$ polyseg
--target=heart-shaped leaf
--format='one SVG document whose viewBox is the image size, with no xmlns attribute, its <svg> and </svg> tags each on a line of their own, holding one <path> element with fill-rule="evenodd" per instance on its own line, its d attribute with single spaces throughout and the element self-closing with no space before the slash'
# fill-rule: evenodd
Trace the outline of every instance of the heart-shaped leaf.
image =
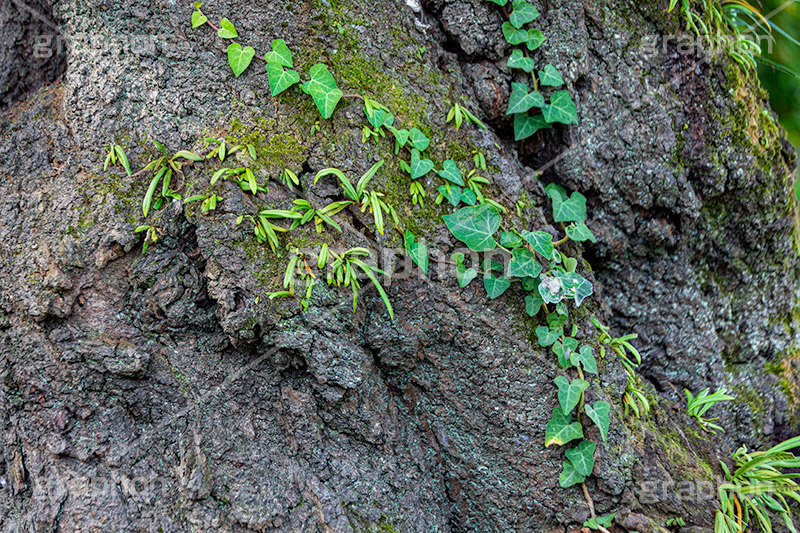
<svg viewBox="0 0 800 533">
<path fill-rule="evenodd" d="M 576 447 L 566 450 L 565 455 L 577 472 L 582 476 L 587 477 L 591 475 L 594 467 L 594 454 L 596 450 L 596 443 L 585 440 L 579 443 Z"/>
<path fill-rule="evenodd" d="M 572 352 L 570 360 L 575 367 L 582 365 L 585 371 L 592 374 L 598 374 L 597 362 L 591 347 L 586 345 L 582 345 L 579 351 Z"/>
<path fill-rule="evenodd" d="M 539 12 L 533 5 L 527 2 L 527 0 L 518 0 L 513 3 L 513 10 L 509 16 L 509 20 L 514 27 L 520 28 L 525 24 L 533 21 L 539 17 Z"/>
<path fill-rule="evenodd" d="M 220 22 L 220 27 L 218 31 L 218 36 L 224 39 L 232 39 L 238 37 L 238 34 L 234 26 L 227 18 L 223 18 Z"/>
<path fill-rule="evenodd" d="M 563 445 L 575 439 L 583 438 L 583 432 L 581 424 L 577 422 L 572 422 L 571 415 L 564 415 L 560 409 L 554 409 L 552 419 L 546 424 L 545 447 L 553 445 Z"/>
<path fill-rule="evenodd" d="M 501 27 L 503 35 L 508 43 L 512 45 L 518 45 L 528 41 L 528 31 L 516 28 L 509 22 L 504 22 Z"/>
<path fill-rule="evenodd" d="M 584 222 L 576 222 L 566 227 L 566 232 L 570 239 L 577 242 L 589 241 L 593 243 L 597 242 L 596 238 Z"/>
<path fill-rule="evenodd" d="M 524 245 L 524 241 L 521 236 L 514 232 L 502 232 L 501 235 L 500 242 L 501 246 L 513 249 L 518 248 Z"/>
<path fill-rule="evenodd" d="M 562 488 L 566 488 L 585 482 L 585 477 L 579 474 L 570 461 L 563 461 L 563 469 L 559 479 L 559 483 Z"/>
<path fill-rule="evenodd" d="M 450 186 L 449 184 L 443 185 L 438 188 L 439 193 L 446 198 L 453 207 L 457 207 L 461 201 L 462 197 L 462 188 L 455 186 Z"/>
<path fill-rule="evenodd" d="M 493 236 L 499 228 L 501 221 L 501 216 L 496 208 L 488 204 L 483 204 L 475 207 L 465 207 L 450 215 L 443 216 L 444 221 L 451 232 L 456 238 L 463 242 L 473 251 L 482 252 L 493 250 L 496 246 L 496 242 Z"/>
<path fill-rule="evenodd" d="M 605 443 L 610 424 L 610 404 L 605 401 L 597 401 L 592 405 L 586 404 L 584 408 L 586 413 L 599 430 L 603 440 Z"/>
<path fill-rule="evenodd" d="M 587 216 L 586 209 L 586 198 L 580 192 L 575 192 L 567 199 L 564 188 L 551 183 L 545 189 L 546 194 L 551 198 L 553 207 L 553 216 L 555 222 L 584 222 Z"/>
<path fill-rule="evenodd" d="M 293 68 L 294 66 L 291 52 L 283 39 L 277 39 L 272 42 L 272 51 L 265 53 L 265 60 L 269 63 L 276 63 L 289 68 Z"/>
<path fill-rule="evenodd" d="M 429 259 L 427 251 L 427 246 L 424 244 L 419 242 L 415 242 L 415 236 L 407 229 L 405 236 L 405 248 L 414 263 L 422 269 L 426 275 L 428 272 Z"/>
<path fill-rule="evenodd" d="M 276 96 L 300 81 L 300 76 L 295 70 L 285 70 L 284 67 L 276 63 L 271 62 L 267 64 L 268 78 L 272 96 Z"/>
<path fill-rule="evenodd" d="M 391 126 L 387 125 L 387 129 L 392 132 L 395 138 L 396 144 L 396 148 L 395 153 L 398 153 L 399 149 L 403 147 L 408 142 L 409 136 L 409 131 L 405 129 L 397 129 Z"/>
<path fill-rule="evenodd" d="M 192 13 L 192 27 L 193 29 L 202 25 L 207 22 L 207 17 L 203 13 L 197 10 Z"/>
<path fill-rule="evenodd" d="M 375 128 L 379 128 L 384 125 L 388 126 L 392 126 L 394 122 L 394 116 L 390 112 L 383 109 L 373 109 L 372 114 L 366 113 L 369 123 Z"/>
<path fill-rule="evenodd" d="M 555 123 L 572 124 L 578 122 L 576 107 L 568 91 L 556 91 L 551 97 L 549 105 L 544 106 L 543 113 L 545 120 L 549 123 Z"/>
<path fill-rule="evenodd" d="M 506 115 L 521 113 L 525 113 L 533 107 L 541 107 L 545 105 L 544 97 L 537 91 L 528 92 L 528 86 L 523 83 L 512 83 L 512 92 L 509 99 L 509 103 Z"/>
<path fill-rule="evenodd" d="M 552 127 L 549 123 L 546 122 L 543 115 L 538 113 L 532 116 L 527 113 L 519 113 L 514 115 L 514 124 L 515 140 L 518 141 L 523 140 L 533 135 L 538 131 L 542 129 L 548 129 Z"/>
<path fill-rule="evenodd" d="M 528 248 L 519 248 L 512 251 L 512 258 L 509 263 L 507 276 L 511 277 L 538 277 L 542 270 L 542 267 Z"/>
<path fill-rule="evenodd" d="M 490 271 L 485 274 L 483 279 L 486 292 L 490 299 L 495 299 L 502 295 L 511 285 L 511 281 L 504 276 L 495 276 L 495 274 Z"/>
<path fill-rule="evenodd" d="M 243 73 L 250 64 L 255 55 L 255 50 L 249 46 L 242 47 L 239 43 L 231 43 L 228 47 L 227 52 L 229 63 L 236 78 Z"/>
<path fill-rule="evenodd" d="M 564 414 L 567 415 L 571 413 L 573 409 L 577 406 L 581 398 L 582 393 L 588 388 L 589 384 L 584 380 L 577 378 L 570 382 L 563 376 L 557 376 L 554 381 L 558 389 L 558 400 Z"/>
<path fill-rule="evenodd" d="M 470 206 L 474 206 L 477 202 L 477 197 L 475 193 L 470 189 L 465 188 L 462 192 L 462 201 L 466 204 Z"/>
<path fill-rule="evenodd" d="M 543 303 L 543 301 L 538 293 L 539 292 L 531 292 L 531 294 L 526 295 L 525 299 L 526 313 L 531 317 L 536 316 L 540 310 Z"/>
<path fill-rule="evenodd" d="M 464 185 L 462 174 L 453 160 L 446 160 L 443 164 L 443 170 L 438 171 L 439 176 L 457 185 L 462 186 Z"/>
<path fill-rule="evenodd" d="M 537 29 L 529 29 L 528 32 L 526 44 L 528 50 L 533 51 L 539 48 L 543 44 L 546 39 L 542 32 Z"/>
<path fill-rule="evenodd" d="M 419 149 L 413 148 L 411 156 L 410 169 L 411 179 L 417 179 L 424 176 L 434 169 L 434 165 L 433 163 L 429 158 L 421 159 L 421 155 Z"/>
<path fill-rule="evenodd" d="M 588 280 L 584 279 L 574 290 L 573 298 L 575 302 L 576 306 L 580 306 L 583 300 L 588 297 L 592 295 L 593 291 L 593 286 Z"/>
<path fill-rule="evenodd" d="M 430 143 L 429 138 L 421 131 L 415 127 L 409 131 L 408 139 L 412 146 L 421 152 L 427 149 Z"/>
<path fill-rule="evenodd" d="M 311 79 L 302 85 L 303 91 L 311 96 L 318 108 L 322 116 L 326 119 L 330 118 L 343 94 L 337 85 L 335 80 L 324 64 L 316 64 L 310 69 L 309 74 Z"/>
<path fill-rule="evenodd" d="M 477 277 L 477 271 L 473 268 L 465 269 L 464 264 L 457 265 L 457 279 L 460 287 L 462 288 L 466 287 L 469 283 Z"/>
<path fill-rule="evenodd" d="M 552 345 L 560 338 L 563 333 L 562 329 L 552 330 L 546 326 L 538 326 L 535 331 L 538 339 L 539 344 L 543 347 L 547 347 Z"/>
<path fill-rule="evenodd" d="M 527 231 L 523 231 L 522 234 L 523 238 L 530 244 L 534 251 L 538 252 L 544 258 L 548 260 L 553 256 L 554 248 L 552 240 L 552 235 L 543 231 L 535 231 L 531 232 Z"/>
<path fill-rule="evenodd" d="M 514 69 L 521 69 L 528 73 L 532 72 L 535 67 L 535 62 L 530 58 L 524 56 L 521 50 L 515 49 L 512 53 L 507 62 L 507 67 Z"/>
<path fill-rule="evenodd" d="M 538 71 L 540 82 L 541 85 L 545 86 L 558 87 L 564 84 L 564 80 L 556 68 L 552 64 L 547 64 L 543 71 Z"/>
</svg>

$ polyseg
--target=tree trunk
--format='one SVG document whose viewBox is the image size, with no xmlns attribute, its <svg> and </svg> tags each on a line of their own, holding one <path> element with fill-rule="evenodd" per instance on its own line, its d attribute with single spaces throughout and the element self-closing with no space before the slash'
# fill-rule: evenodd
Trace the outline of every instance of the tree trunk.
<svg viewBox="0 0 800 533">
<path fill-rule="evenodd" d="M 296 87 L 273 99 L 261 57 L 276 38 L 285 39 L 304 78 L 314 63 L 327 63 L 343 92 L 361 94 L 390 107 L 398 122 L 428 132 L 435 163 L 451 158 L 466 168 L 477 150 L 487 158 L 490 196 L 511 209 L 522 199 L 525 227 L 564 234 L 552 220 L 544 185 L 554 182 L 588 197 L 589 226 L 599 242 L 564 245 L 596 290 L 577 313 L 580 339 L 594 336 L 590 316 L 610 324 L 616 336 L 637 332 L 651 412 L 638 418 L 622 408 L 626 377 L 620 361 L 608 354 L 589 394 L 612 404 L 611 432 L 597 450 L 594 473 L 585 483 L 598 514 L 617 512 L 617 531 L 661 531 L 667 518 L 683 516 L 689 532 L 711 530 L 720 466 L 741 443 L 755 449 L 797 434 L 800 274 L 797 202 L 791 191 L 796 159 L 756 80 L 722 54 L 685 52 L 682 18 L 666 12 L 668 0 L 534 0 L 546 42 L 532 56 L 559 69 L 578 108 L 578 125 L 558 126 L 517 144 L 505 111 L 512 83 L 501 8 L 484 0 L 429 0 L 417 13 L 415 0 L 211 1 L 202 8 L 213 23 L 226 16 L 257 55 L 252 67 L 236 78 L 228 67 L 225 44 L 209 26 L 191 27 L 192 4 L 150 0 L 132 3 L 7 0 L 0 8 L 0 24 L 9 43 L 0 72 L 0 101 L 8 109 L 0 120 L 0 259 L 4 275 L 0 298 L 0 523 L 1 531 L 503 531 L 567 531 L 590 517 L 581 486 L 559 487 L 564 451 L 543 446 L 545 427 L 557 402 L 553 379 L 561 372 L 554 355 L 535 341 L 543 317 L 528 318 L 520 291 L 489 301 L 479 280 L 461 290 L 446 260 L 457 244 L 444 226 L 431 179 L 424 207 L 412 206 L 408 180 L 388 138 L 362 142 L 363 103 L 345 98 L 330 120 L 321 120 L 310 99 Z M 398 211 L 401 229 L 409 229 L 432 250 L 429 276 L 409 264 L 385 282 L 394 320 L 373 288 L 362 291 L 354 314 L 350 292 L 318 282 L 307 310 L 295 299 L 269 299 L 280 287 L 288 257 L 258 243 L 240 214 L 290 206 L 299 193 L 317 205 L 342 198 L 332 176 L 312 184 L 317 171 L 333 166 L 356 178 L 382 157 L 388 160 L 373 184 Z M 223 201 L 208 215 L 196 204 L 169 203 L 142 222 L 142 201 L 151 176 L 103 168 L 107 142 L 123 146 L 135 172 L 160 155 L 151 140 L 176 150 L 209 151 L 204 136 L 256 148 L 256 163 L 241 149 L 224 166 L 249 166 L 270 191 L 255 199 L 232 182 L 219 182 Z M 338 218 L 344 233 L 300 231 L 281 238 L 281 246 L 366 246 L 390 259 L 404 243 L 398 231 L 374 232 L 369 215 L 348 208 Z M 726 433 L 708 436 L 686 416 L 682 390 L 726 387 L 737 400 L 714 408 Z M 188 163 L 172 180 L 184 192 L 206 191 L 210 165 Z M 489 130 L 445 122 L 452 101 L 483 117 Z M 156 226 L 160 237 L 143 256 L 141 224 Z M 276 180 L 285 167 L 300 175 L 302 185 L 291 191 Z"/>
</svg>

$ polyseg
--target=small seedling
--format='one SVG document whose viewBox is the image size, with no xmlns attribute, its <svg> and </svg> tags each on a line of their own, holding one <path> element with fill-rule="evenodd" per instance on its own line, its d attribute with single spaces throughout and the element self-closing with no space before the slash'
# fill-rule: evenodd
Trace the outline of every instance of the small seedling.
<svg viewBox="0 0 800 533">
<path fill-rule="evenodd" d="M 711 407 L 720 402 L 733 400 L 734 398 L 726 394 L 727 390 L 722 388 L 710 395 L 710 388 L 704 388 L 695 398 L 689 390 L 684 390 L 687 400 L 687 414 L 692 418 L 706 431 L 713 434 L 717 431 L 724 431 L 722 427 L 713 423 L 719 418 L 705 418 L 704 415 Z"/>
<path fill-rule="evenodd" d="M 104 171 L 107 171 L 110 166 L 116 166 L 119 164 L 125 171 L 128 176 L 132 176 L 128 159 L 122 147 L 119 145 L 111 143 L 104 146 L 108 153 L 105 160 L 104 167 Z"/>
<path fill-rule="evenodd" d="M 141 225 L 135 229 L 134 234 L 145 232 L 145 239 L 143 243 L 142 250 L 142 255 L 146 254 L 149 248 L 150 244 L 156 243 L 158 239 L 158 233 L 155 227 L 148 225 Z"/>
<path fill-rule="evenodd" d="M 486 125 L 471 112 L 466 108 L 455 102 L 452 106 L 447 116 L 446 123 L 450 123 L 451 121 L 455 121 L 455 126 L 458 131 L 465 120 L 468 123 L 474 124 L 482 129 L 488 129 Z"/>
</svg>

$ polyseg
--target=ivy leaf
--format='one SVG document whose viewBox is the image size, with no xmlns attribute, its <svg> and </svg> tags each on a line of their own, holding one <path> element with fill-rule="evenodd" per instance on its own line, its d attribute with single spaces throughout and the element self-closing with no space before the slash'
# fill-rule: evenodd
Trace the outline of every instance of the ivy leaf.
<svg viewBox="0 0 800 533">
<path fill-rule="evenodd" d="M 542 266 L 535 258 L 532 252 L 526 248 L 519 248 L 512 251 L 512 258 L 508 267 L 508 277 L 538 277 L 542 270 Z"/>
<path fill-rule="evenodd" d="M 522 235 L 525 240 L 530 244 L 532 248 L 546 259 L 548 260 L 553 256 L 554 248 L 552 240 L 552 235 L 543 231 L 535 231 L 531 232 L 527 231 L 523 231 Z"/>
<path fill-rule="evenodd" d="M 566 356 L 566 350 L 564 346 L 561 342 L 556 342 L 553 346 L 553 351 L 557 356 L 559 365 L 563 370 L 567 370 L 572 365 L 569 361 Z"/>
<path fill-rule="evenodd" d="M 544 119 L 549 123 L 557 123 L 569 124 L 578 123 L 576 107 L 567 90 L 554 92 L 551 97 L 550 104 L 543 108 Z"/>
<path fill-rule="evenodd" d="M 595 518 L 590 518 L 589 520 L 585 521 L 583 525 L 592 529 L 599 529 L 599 526 L 610 528 L 613 521 L 616 516 L 616 513 L 609 513 L 609 514 L 598 516 Z"/>
<path fill-rule="evenodd" d="M 571 464 L 580 475 L 586 477 L 591 475 L 594 467 L 594 454 L 596 450 L 596 443 L 585 440 L 582 441 L 574 448 L 566 450 L 565 454 Z"/>
<path fill-rule="evenodd" d="M 438 192 L 445 198 L 446 198 L 453 207 L 457 207 L 461 201 L 462 197 L 462 188 L 455 186 L 443 185 L 438 188 Z"/>
<path fill-rule="evenodd" d="M 541 85 L 545 86 L 558 87 L 564 84 L 564 80 L 556 68 L 552 64 L 547 64 L 542 71 L 538 71 L 538 73 Z"/>
<path fill-rule="evenodd" d="M 291 52 L 283 39 L 277 39 L 272 42 L 272 51 L 265 53 L 265 60 L 269 63 L 277 63 L 285 67 L 293 68 L 294 66 Z"/>
<path fill-rule="evenodd" d="M 470 206 L 474 206 L 477 202 L 477 197 L 475 193 L 470 189 L 463 189 L 462 194 L 462 201 L 466 204 Z"/>
<path fill-rule="evenodd" d="M 392 126 L 394 122 L 394 116 L 390 112 L 383 109 L 373 109 L 372 114 L 366 113 L 369 123 L 375 128 L 379 128 L 384 125 L 388 126 Z"/>
<path fill-rule="evenodd" d="M 586 345 L 582 345 L 580 350 L 572 353 L 571 358 L 572 364 L 577 367 L 581 364 L 585 371 L 592 374 L 596 374 L 598 373 L 596 357 L 593 354 L 592 348 Z"/>
<path fill-rule="evenodd" d="M 518 0 L 513 3 L 513 10 L 509 17 L 510 22 L 515 28 L 520 28 L 525 24 L 533 21 L 540 16 L 536 8 L 525 0 Z"/>
<path fill-rule="evenodd" d="M 560 338 L 563 333 L 562 329 L 552 330 L 546 326 L 539 326 L 535 330 L 540 346 L 547 347 L 552 345 Z"/>
<path fill-rule="evenodd" d="M 481 252 L 493 250 L 497 244 L 493 236 L 499 228 L 501 221 L 501 216 L 496 208 L 488 204 L 483 204 L 475 207 L 465 207 L 450 215 L 446 215 L 442 217 L 453 235 L 468 246 L 472 251 Z"/>
<path fill-rule="evenodd" d="M 495 299 L 502 295 L 511 285 L 511 281 L 505 276 L 497 276 L 492 272 L 490 271 L 485 274 L 483 279 L 486 292 L 490 299 Z"/>
<path fill-rule="evenodd" d="M 447 180 L 457 185 L 462 186 L 464 185 L 462 174 L 458 168 L 455 162 L 451 160 L 446 160 L 443 164 L 443 170 L 438 171 L 438 175 Z"/>
<path fill-rule="evenodd" d="M 220 27 L 218 31 L 218 36 L 224 39 L 232 39 L 238 37 L 238 34 L 234 26 L 227 18 L 223 18 L 220 22 Z"/>
<path fill-rule="evenodd" d="M 587 216 L 586 209 L 586 198 L 580 192 L 575 192 L 567 199 L 564 188 L 551 183 L 545 189 L 546 194 L 551 198 L 553 206 L 553 216 L 555 222 L 584 222 Z"/>
<path fill-rule="evenodd" d="M 564 415 L 562 411 L 558 409 L 554 409 L 552 419 L 546 424 L 545 447 L 553 445 L 563 445 L 575 439 L 583 438 L 583 432 L 581 424 L 577 422 L 572 422 L 571 415 Z"/>
<path fill-rule="evenodd" d="M 273 62 L 267 63 L 268 78 L 272 96 L 276 96 L 300 81 L 300 76 L 295 70 L 284 70 L 283 66 Z"/>
<path fill-rule="evenodd" d="M 517 233 L 511 232 L 502 232 L 500 242 L 501 246 L 514 249 L 522 246 L 525 241 Z"/>
<path fill-rule="evenodd" d="M 426 245 L 419 242 L 415 242 L 415 236 L 407 229 L 405 236 L 405 248 L 414 263 L 422 269 L 425 274 L 428 274 L 429 259 Z"/>
<path fill-rule="evenodd" d="M 585 405 L 585 412 L 594 423 L 599 430 L 603 440 L 605 443 L 610 424 L 610 404 L 605 401 L 596 401 L 593 406 L 588 404 Z"/>
<path fill-rule="evenodd" d="M 592 295 L 593 291 L 593 286 L 589 281 L 584 279 L 582 283 L 575 289 L 573 298 L 576 304 L 576 306 L 580 306 L 583 300 L 588 297 Z"/>
<path fill-rule="evenodd" d="M 255 54 L 255 50 L 249 46 L 242 47 L 239 43 L 231 43 L 227 49 L 228 60 L 236 78 L 243 73 L 250 64 Z"/>
<path fill-rule="evenodd" d="M 512 45 L 518 45 L 528 41 L 529 32 L 527 31 L 515 28 L 510 22 L 504 22 L 501 27 L 503 35 L 508 43 Z"/>
<path fill-rule="evenodd" d="M 206 23 L 208 19 L 203 13 L 197 10 L 192 13 L 192 29 L 196 28 Z"/>
<path fill-rule="evenodd" d="M 429 158 L 421 159 L 421 155 L 418 149 L 414 148 L 412 151 L 410 165 L 411 172 L 410 173 L 412 179 L 417 179 L 424 176 L 434 169 L 434 165 L 433 163 Z"/>
<path fill-rule="evenodd" d="M 528 86 L 523 83 L 512 83 L 512 92 L 509 99 L 509 103 L 506 115 L 521 113 L 525 113 L 533 107 L 543 107 L 545 104 L 544 97 L 537 91 L 528 92 Z"/>
<path fill-rule="evenodd" d="M 526 295 L 525 300 L 526 312 L 531 318 L 537 315 L 541 308 L 543 301 L 538 293 L 539 292 L 531 292 L 531 294 Z"/>
<path fill-rule="evenodd" d="M 427 149 L 430 143 L 429 138 L 421 131 L 415 127 L 409 131 L 408 139 L 412 146 L 417 149 L 421 152 Z"/>
<path fill-rule="evenodd" d="M 318 108 L 323 118 L 328 119 L 333 113 L 339 101 L 343 95 L 342 91 L 338 88 L 335 80 L 324 64 L 317 64 L 310 68 L 309 74 L 311 79 L 302 85 L 303 91 L 311 96 Z"/>
<path fill-rule="evenodd" d="M 559 483 L 562 488 L 567 488 L 585 481 L 585 477 L 580 475 L 574 467 L 569 461 L 564 461 L 562 473 L 559 478 Z"/>
<path fill-rule="evenodd" d="M 559 376 L 555 378 L 554 382 L 558 388 L 558 400 L 564 414 L 568 416 L 578 404 L 582 394 L 589 385 L 587 381 L 577 378 L 570 382 L 563 376 Z"/>
<path fill-rule="evenodd" d="M 477 271 L 473 268 L 465 269 L 464 264 L 459 264 L 456 271 L 457 273 L 457 279 L 460 287 L 462 288 L 466 287 L 469 283 L 477 277 Z"/>
<path fill-rule="evenodd" d="M 387 125 L 387 129 L 389 129 L 395 137 L 396 145 L 395 153 L 397 154 L 399 152 L 399 148 L 402 148 L 408 142 L 409 136 L 409 131 L 405 129 L 397 129 L 391 126 Z"/>
<path fill-rule="evenodd" d="M 535 67 L 535 64 L 532 58 L 524 57 L 522 51 L 516 48 L 512 53 L 507 62 L 507 67 L 514 69 L 521 69 L 527 73 L 532 72 Z"/>
<path fill-rule="evenodd" d="M 526 113 L 517 113 L 514 118 L 514 126 L 515 140 L 518 141 L 523 140 L 533 135 L 538 131 L 542 129 L 548 129 L 552 127 L 548 122 L 546 122 L 542 114 L 538 114 L 531 116 Z"/>
<path fill-rule="evenodd" d="M 563 328 L 567 321 L 568 316 L 555 312 L 557 313 L 551 313 L 547 315 L 547 323 L 551 330 L 555 330 L 559 328 Z"/>
<path fill-rule="evenodd" d="M 589 241 L 593 243 L 597 242 L 596 238 L 584 222 L 576 222 L 566 227 L 566 232 L 570 239 L 577 242 Z"/>
<path fill-rule="evenodd" d="M 489 1 L 501 6 L 505 6 L 506 5 L 508 0 L 489 0 Z"/>
<path fill-rule="evenodd" d="M 542 32 L 537 29 L 528 29 L 528 35 L 526 45 L 529 51 L 533 51 L 539 48 L 543 44 L 546 39 Z"/>
</svg>

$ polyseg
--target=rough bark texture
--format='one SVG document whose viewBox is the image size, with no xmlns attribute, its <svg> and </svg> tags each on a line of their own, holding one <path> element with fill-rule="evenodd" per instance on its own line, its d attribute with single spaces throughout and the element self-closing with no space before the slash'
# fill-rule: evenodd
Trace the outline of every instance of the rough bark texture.
<svg viewBox="0 0 800 533">
<path fill-rule="evenodd" d="M 0 19 L 19 36 L 0 59 L 1 104 L 16 102 L 0 120 L 0 384 L 0 525 L 2 531 L 542 531 L 579 525 L 589 515 L 579 489 L 558 486 L 563 452 L 541 446 L 552 407 L 557 363 L 530 335 L 538 322 L 525 318 L 518 293 L 489 302 L 481 290 L 459 290 L 452 276 L 413 277 L 388 287 L 396 318 L 391 322 L 374 290 L 364 294 L 355 315 L 347 293 L 319 288 L 309 310 L 264 297 L 278 285 L 284 263 L 234 223 L 237 215 L 257 209 L 249 197 L 231 185 L 213 217 L 175 203 L 153 215 L 164 235 L 145 257 L 134 233 L 148 177 L 101 171 L 107 141 L 124 145 L 136 169 L 152 159 L 151 138 L 176 149 L 200 148 L 204 134 L 258 145 L 260 179 L 286 168 L 302 169 L 306 195 L 318 202 L 338 194 L 332 185 L 309 186 L 315 171 L 333 165 L 357 176 L 392 149 L 387 143 L 361 144 L 361 105 L 349 100 L 311 136 L 316 110 L 298 91 L 273 100 L 260 63 L 235 80 L 227 66 L 224 46 L 208 28 L 190 30 L 191 5 L 152 0 L 128 3 L 62 1 L 34 6 L 70 43 L 69 51 L 33 68 L 28 45 L 44 22 L 9 1 L 0 6 Z M 558 66 L 578 104 L 580 125 L 555 129 L 516 146 L 503 115 L 510 87 L 499 11 L 485 0 L 432 0 L 417 14 L 402 1 L 226 1 L 206 3 L 210 18 L 230 17 L 245 41 L 262 54 L 274 38 L 286 38 L 303 73 L 315 62 L 326 61 L 346 92 L 363 92 L 390 106 L 399 119 L 433 134 L 435 157 L 467 160 L 478 146 L 489 156 L 494 197 L 511 206 L 522 194 L 547 207 L 541 183 L 557 182 L 586 194 L 597 246 L 568 248 L 588 260 L 599 291 L 585 311 L 581 335 L 590 335 L 589 315 L 611 322 L 618 334 L 637 332 L 655 410 L 642 419 L 624 415 L 619 400 L 626 381 L 619 363 L 609 358 L 591 395 L 613 404 L 610 440 L 598 448 L 596 470 L 587 485 L 600 512 L 619 511 L 620 530 L 658 531 L 667 516 L 684 516 L 691 531 L 709 531 L 715 494 L 678 497 L 679 482 L 710 482 L 734 445 L 760 446 L 796 433 L 798 329 L 798 222 L 796 201 L 790 193 L 795 161 L 756 83 L 725 60 L 679 54 L 674 42 L 652 52 L 647 39 L 679 31 L 680 23 L 664 15 L 665 2 L 551 0 L 537 3 L 547 41 L 535 57 Z M 379 178 L 406 225 L 445 255 L 454 245 L 432 203 L 411 210 L 406 180 L 395 162 Z M 736 391 L 739 400 L 720 412 L 729 431 L 721 438 L 704 437 L 681 411 L 682 389 L 725 385 Z M 398 246 L 398 236 L 372 234 L 359 213 L 351 213 L 337 244 Z M 488 132 L 444 125 L 449 99 L 481 111 L 493 127 Z M 259 205 L 288 207 L 293 196 L 277 184 Z M 186 172 L 186 189 L 203 190 L 208 173 L 192 166 Z M 532 228 L 549 228 L 546 209 L 532 207 L 525 214 Z M 60 81 L 23 95 L 61 69 Z M 296 237 L 297 245 L 322 242 L 311 232 Z M 538 180 L 535 169 L 562 153 Z"/>
</svg>

